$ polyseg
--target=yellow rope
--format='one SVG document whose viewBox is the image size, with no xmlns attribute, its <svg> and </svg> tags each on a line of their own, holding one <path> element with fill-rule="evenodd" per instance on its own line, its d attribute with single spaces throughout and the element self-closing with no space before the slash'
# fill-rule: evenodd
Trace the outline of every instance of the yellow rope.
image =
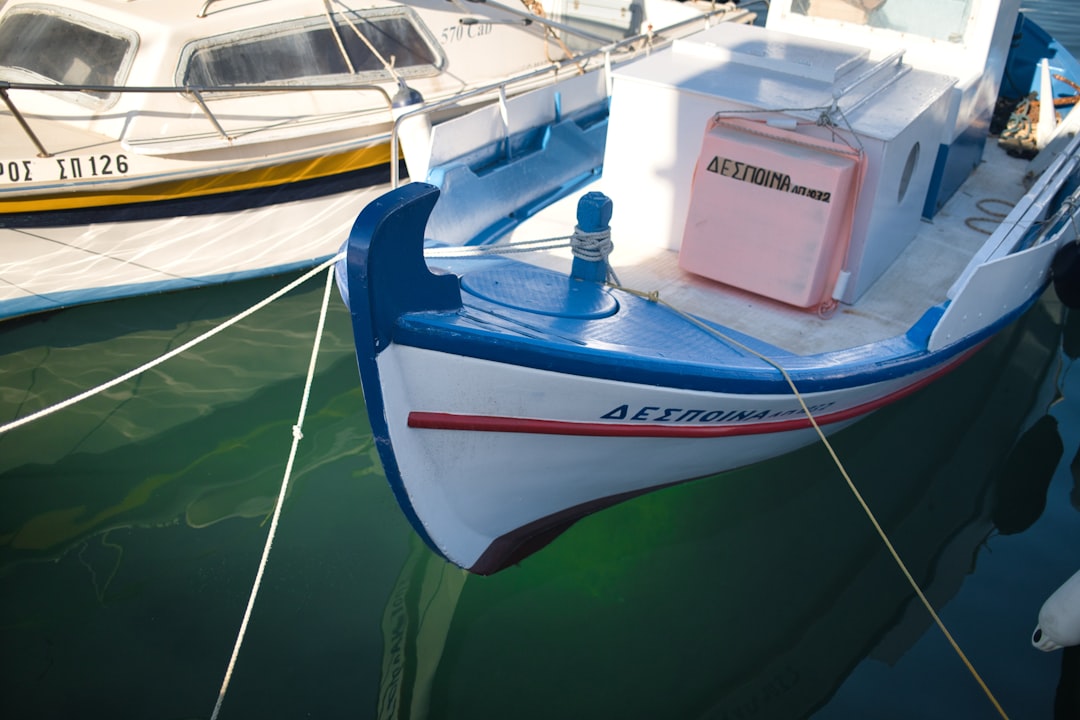
<svg viewBox="0 0 1080 720">
<path fill-rule="evenodd" d="M 804 413 L 817 433 L 856 499 L 871 522 L 903 574 L 949 643 L 1002 718 L 1008 720 L 1008 716 L 998 701 L 953 637 L 908 569 L 869 506 L 857 488 L 837 454 L 818 424 L 790 375 L 779 363 L 697 319 L 661 299 L 658 292 L 647 293 L 618 286 L 614 287 L 664 306 L 688 321 L 725 342 L 729 343 L 759 358 L 779 371 L 797 399 Z"/>
</svg>

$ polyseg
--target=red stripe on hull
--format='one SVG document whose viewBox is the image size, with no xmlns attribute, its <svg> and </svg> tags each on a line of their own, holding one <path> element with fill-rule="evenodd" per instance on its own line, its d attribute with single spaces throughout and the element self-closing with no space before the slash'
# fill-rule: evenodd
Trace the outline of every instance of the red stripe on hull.
<svg viewBox="0 0 1080 720">
<path fill-rule="evenodd" d="M 781 421 L 727 425 L 701 426 L 615 423 L 570 421 L 417 411 L 409 412 L 407 424 L 411 428 L 418 429 L 535 434 L 590 437 L 714 438 L 777 433 L 805 429 L 812 425 L 806 416 Z M 857 418 L 899 400 L 929 384 L 959 365 L 979 349 L 980 345 L 964 353 L 938 371 L 887 395 L 854 407 L 813 417 L 819 425 L 826 425 Z"/>
</svg>

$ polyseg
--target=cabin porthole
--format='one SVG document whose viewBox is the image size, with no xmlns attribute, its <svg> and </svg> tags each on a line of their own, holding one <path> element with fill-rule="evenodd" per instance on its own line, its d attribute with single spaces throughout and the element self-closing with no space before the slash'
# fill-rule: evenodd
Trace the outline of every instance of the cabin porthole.
<svg viewBox="0 0 1080 720">
<path fill-rule="evenodd" d="M 920 151 L 920 145 L 917 141 L 912 147 L 907 158 L 900 180 L 898 194 L 898 203 L 902 203 L 907 191 L 912 177 L 916 168 Z"/>
</svg>

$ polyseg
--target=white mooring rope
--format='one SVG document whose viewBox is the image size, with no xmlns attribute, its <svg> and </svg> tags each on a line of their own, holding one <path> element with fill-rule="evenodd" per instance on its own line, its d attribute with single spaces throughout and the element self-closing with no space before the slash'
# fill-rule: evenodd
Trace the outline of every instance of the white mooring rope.
<svg viewBox="0 0 1080 720">
<path fill-rule="evenodd" d="M 345 257 L 345 253 L 340 253 L 314 268 L 268 297 L 218 326 L 195 338 L 186 342 L 163 355 L 120 376 L 58 403 L 0 426 L 0 435 L 44 417 L 89 398 L 141 374 L 205 341 L 273 302 Z"/>
<path fill-rule="evenodd" d="M 296 424 L 292 428 L 293 441 L 263 552 L 232 654 L 210 720 L 216 720 L 228 687 L 250 618 L 276 532 L 293 467 L 299 442 L 303 436 L 302 430 L 325 324 L 334 279 L 334 265 L 345 257 L 345 253 L 339 253 L 309 271 L 266 298 L 200 336 L 186 342 L 163 355 L 120 376 L 61 402 L 0 426 L 0 435 L 82 401 L 141 374 L 205 341 L 273 302 L 323 271 L 327 270 L 327 279 L 307 374 Z"/>
<path fill-rule="evenodd" d="M 559 236 L 555 237 L 493 244 L 489 245 L 467 245 L 459 246 L 453 245 L 425 248 L 423 254 L 425 258 L 472 258 L 490 255 L 505 255 L 558 249 L 571 247 L 570 236 Z"/>
<path fill-rule="evenodd" d="M 0 435 L 88 398 L 142 373 L 206 340 L 269 304 L 324 270 L 328 270 L 325 292 L 297 422 L 293 427 L 293 442 L 260 563 L 241 625 L 211 719 L 217 720 L 247 628 L 274 538 L 292 470 L 298 445 L 303 436 L 302 429 L 327 312 L 333 277 L 333 266 L 346 256 L 340 253 L 311 270 L 262 301 L 204 334 L 121 376 L 50 407 L 0 426 Z M 774 360 L 728 336 L 660 298 L 658 292 L 648 293 L 621 286 L 608 264 L 609 276 L 614 278 L 613 287 L 660 304 L 724 342 L 730 343 L 770 364 L 781 373 L 860 506 L 869 519 L 904 576 L 949 643 L 1001 717 L 1009 717 L 953 637 L 906 566 L 874 514 L 860 493 L 786 370 Z M 492 254 L 509 254 L 572 247 L 575 256 L 590 260 L 606 259 L 612 248 L 608 232 L 584 233 L 575 227 L 575 235 L 485 246 L 450 246 L 425 249 L 424 256 L 434 258 L 475 257 Z"/>
<path fill-rule="evenodd" d="M 606 262 L 613 248 L 610 227 L 600 231 L 588 232 L 584 231 L 576 226 L 570 244 L 573 256 L 587 261 L 598 262 Z"/>
<path fill-rule="evenodd" d="M 260 586 L 278 524 L 299 443 L 303 436 L 302 430 L 322 336 L 333 283 L 334 271 L 332 265 L 327 272 L 327 278 L 323 300 L 296 424 L 292 428 L 293 440 L 269 530 L 258 569 L 245 611 L 218 697 L 211 715 L 211 720 L 216 720 L 222 705 L 246 631 Z"/>
</svg>

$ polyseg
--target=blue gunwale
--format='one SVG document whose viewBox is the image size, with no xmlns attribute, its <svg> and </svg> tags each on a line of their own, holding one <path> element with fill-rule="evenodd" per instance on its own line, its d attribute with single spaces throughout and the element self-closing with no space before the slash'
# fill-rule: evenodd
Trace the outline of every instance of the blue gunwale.
<svg viewBox="0 0 1080 720">
<path fill-rule="evenodd" d="M 491 301 L 461 290 L 461 275 L 501 272 L 504 285 L 545 276 L 554 284 L 572 282 L 569 276 L 501 256 L 440 261 L 435 275 L 424 260 L 424 229 L 440 190 L 424 183 L 410 183 L 371 204 L 360 214 L 349 240 L 349 294 L 362 288 L 364 300 L 354 297 L 351 304 L 358 347 L 371 348 L 372 359 L 392 343 L 564 374 L 688 390 L 756 395 L 790 394 L 791 390 L 780 372 L 762 359 L 730 345 L 680 317 L 666 307 L 616 288 L 596 289 L 609 294 L 617 306 L 615 312 L 585 319 L 532 311 Z M 939 351 L 929 352 L 926 343 L 946 304 L 930 307 L 906 333 L 875 342 L 813 355 L 796 355 L 715 323 L 706 324 L 782 364 L 801 392 L 812 393 L 852 388 L 896 379 L 939 367 L 984 341 L 1024 313 L 1045 289 L 1041 285 L 1025 303 L 998 321 Z"/>
<path fill-rule="evenodd" d="M 672 310 L 616 288 L 607 289 L 619 306 L 614 315 L 595 319 L 577 319 L 529 312 L 506 307 L 463 292 L 463 308 L 438 312 L 408 312 L 397 317 L 391 334 L 393 343 L 552 372 L 679 389 L 744 394 L 790 394 L 790 387 L 775 367 L 678 317 Z M 802 393 L 820 392 L 855 387 L 890 380 L 937 367 L 970 350 L 1022 315 L 1038 299 L 1038 292 L 1021 307 L 998 322 L 936 353 L 928 352 L 926 342 L 945 305 L 933 307 L 906 334 L 850 348 L 811 355 L 796 355 L 716 323 L 705 324 L 774 360 L 786 370 Z M 539 269 L 514 260 L 501 260 L 506 282 L 512 283 L 522 267 L 533 273 Z M 559 279 L 567 276 L 553 271 L 544 271 Z M 648 340 L 664 337 L 662 346 Z"/>
</svg>

